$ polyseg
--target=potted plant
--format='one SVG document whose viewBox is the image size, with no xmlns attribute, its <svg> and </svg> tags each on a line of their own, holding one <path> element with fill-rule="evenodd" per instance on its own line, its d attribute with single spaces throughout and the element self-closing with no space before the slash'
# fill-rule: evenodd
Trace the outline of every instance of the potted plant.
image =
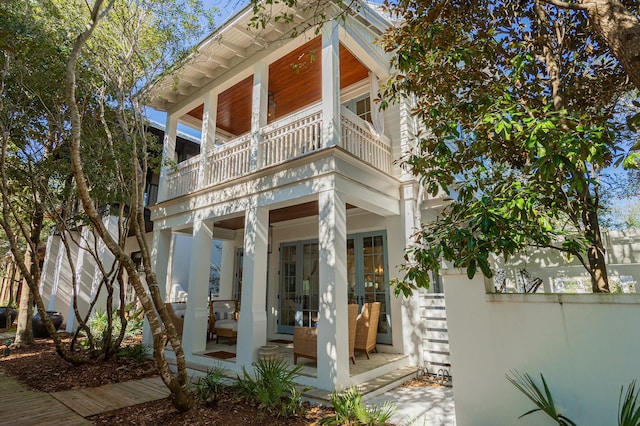
<svg viewBox="0 0 640 426">
<path fill-rule="evenodd" d="M 44 321 L 41 317 L 39 313 L 36 313 L 32 319 L 32 323 L 33 337 L 39 338 L 46 337 L 51 337 L 47 329 Z M 62 314 L 56 311 L 46 311 L 47 315 L 52 321 L 57 331 L 63 322 L 64 318 Z"/>
</svg>

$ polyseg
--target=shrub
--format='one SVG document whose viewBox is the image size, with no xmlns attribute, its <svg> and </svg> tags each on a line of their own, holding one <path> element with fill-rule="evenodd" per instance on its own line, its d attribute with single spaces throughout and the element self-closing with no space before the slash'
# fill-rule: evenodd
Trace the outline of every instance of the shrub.
<svg viewBox="0 0 640 426">
<path fill-rule="evenodd" d="M 145 361 L 148 357 L 149 353 L 149 349 L 146 345 L 140 344 L 125 346 L 115 355 L 119 358 L 127 358 L 132 360 L 136 362 L 141 362 Z"/>
<path fill-rule="evenodd" d="M 216 366 L 207 372 L 207 375 L 198 379 L 194 386 L 196 395 L 200 400 L 205 401 L 209 404 L 216 405 L 220 391 L 223 385 L 224 375 L 224 370 L 221 366 Z"/>
<path fill-rule="evenodd" d="M 381 406 L 368 406 L 363 403 L 361 391 L 357 387 L 353 387 L 341 392 L 334 391 L 331 396 L 331 402 L 336 413 L 335 416 L 325 418 L 320 421 L 320 424 L 327 425 L 364 425 L 369 426 L 386 425 L 395 411 L 395 406 L 388 401 Z"/>
<path fill-rule="evenodd" d="M 108 318 L 105 310 L 97 309 L 91 316 L 87 322 L 91 335 L 96 338 L 96 345 L 98 348 L 102 348 L 107 338 L 107 334 Z M 127 321 L 127 325 L 125 331 L 125 338 L 134 338 L 142 332 L 143 320 L 133 317 L 132 317 Z M 118 336 L 122 327 L 120 317 L 114 312 L 112 319 L 112 337 Z"/>
<path fill-rule="evenodd" d="M 255 367 L 255 377 L 250 375 L 243 367 L 242 376 L 237 375 L 237 388 L 242 395 L 259 403 L 259 407 L 271 412 L 275 411 L 280 415 L 287 416 L 301 414 L 304 409 L 301 394 L 297 389 L 294 380 L 298 376 L 302 366 L 297 366 L 289 371 L 287 361 L 280 358 L 269 358 L 259 360 Z"/>
</svg>

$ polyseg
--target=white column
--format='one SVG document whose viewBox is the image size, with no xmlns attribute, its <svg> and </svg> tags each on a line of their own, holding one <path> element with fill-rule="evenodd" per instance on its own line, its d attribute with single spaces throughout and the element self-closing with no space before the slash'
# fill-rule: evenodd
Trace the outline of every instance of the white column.
<svg viewBox="0 0 640 426">
<path fill-rule="evenodd" d="M 217 113 L 217 105 L 218 97 L 217 93 L 209 92 L 205 96 L 204 101 L 203 116 L 201 133 L 200 154 L 200 160 L 198 176 L 198 188 L 203 188 L 207 183 L 207 178 L 210 174 L 210 170 L 211 164 L 208 164 L 207 158 L 214 148 L 215 146 L 216 123 Z"/>
<path fill-rule="evenodd" d="M 263 158 L 260 145 L 260 129 L 267 124 L 268 112 L 268 87 L 269 71 L 268 64 L 264 61 L 260 61 L 254 65 L 252 100 L 251 127 L 251 170 L 256 170 L 262 168 Z"/>
<path fill-rule="evenodd" d="M 237 344 L 237 365 L 249 367 L 256 358 L 258 348 L 266 344 L 267 325 L 265 304 L 267 293 L 267 257 L 268 235 L 269 213 L 267 208 L 257 206 L 255 202 L 246 212 L 245 223 L 243 273 L 243 283 Z"/>
<path fill-rule="evenodd" d="M 319 290 L 320 294 L 319 309 L 317 369 L 318 384 L 320 388 L 328 390 L 346 385 L 349 379 L 349 364 L 348 329 L 345 325 L 348 316 L 347 307 L 348 294 L 347 289 L 346 245 L 346 205 L 344 195 L 334 190 L 329 190 L 319 194 Z"/>
<path fill-rule="evenodd" d="M 82 294 L 87 290 L 82 285 L 82 279 L 84 264 L 84 258 L 88 248 L 89 228 L 86 226 L 81 230 L 77 248 L 78 252 L 77 259 L 75 265 L 75 293 L 77 297 L 78 306 L 81 316 L 83 313 L 82 307 L 88 307 L 86 302 L 83 302 Z M 75 315 L 73 299 L 73 293 L 72 293 L 66 318 L 66 331 L 72 333 L 75 327 Z M 73 244 L 71 240 L 69 244 Z M 73 292 L 73 288 L 69 289 Z M 73 285 L 73 278 L 71 284 Z"/>
<path fill-rule="evenodd" d="M 323 25 L 322 30 L 322 97 L 322 118 L 323 122 L 322 137 L 322 147 L 337 146 L 341 146 L 340 135 L 340 73 L 338 23 L 334 21 L 329 21 Z"/>
<path fill-rule="evenodd" d="M 235 246 L 234 241 L 223 241 L 222 246 L 221 264 L 220 273 L 220 288 L 219 299 L 226 300 L 232 299 L 233 295 L 233 290 L 235 282 L 235 273 L 234 269 L 235 261 Z"/>
<path fill-rule="evenodd" d="M 186 354 L 197 353 L 206 349 L 206 340 L 208 321 L 208 303 L 209 273 L 213 236 L 212 227 L 201 220 L 194 221 L 191 251 L 187 307 L 185 314 L 185 318 L 182 343 Z"/>
<path fill-rule="evenodd" d="M 171 259 L 170 255 L 172 243 L 172 234 L 170 229 L 154 230 L 151 255 L 151 269 L 155 272 L 158 287 L 163 299 L 166 300 L 167 284 L 169 276 Z M 143 343 L 149 346 L 153 344 L 151 332 L 147 321 L 145 317 L 143 333 Z"/>
<path fill-rule="evenodd" d="M 48 310 L 55 310 L 55 305 L 60 281 L 60 277 L 62 273 L 62 263 L 65 253 L 65 249 L 62 241 L 62 237 L 58 237 L 58 249 L 55 266 L 53 278 L 53 282 L 51 291 L 51 295 L 47 309 Z"/>
<path fill-rule="evenodd" d="M 167 162 L 176 162 L 176 156 L 175 149 L 176 145 L 177 129 L 178 118 L 170 114 L 167 114 L 163 144 L 162 161 L 161 171 L 160 173 L 158 191 L 158 202 L 166 200 L 168 196 L 167 175 L 171 169 L 171 166 L 167 165 Z"/>
<path fill-rule="evenodd" d="M 392 333 L 394 346 L 398 347 L 402 346 L 405 354 L 409 355 L 412 365 L 423 365 L 424 358 L 423 345 L 423 340 L 414 338 L 417 331 L 422 337 L 426 331 L 420 313 L 420 294 L 426 290 L 417 290 L 413 297 L 400 299 L 402 306 L 400 318 L 392 311 L 392 324 L 394 328 Z M 419 224 L 416 200 L 418 193 L 418 183 L 414 181 L 407 181 L 402 184 L 401 221 L 398 236 L 404 238 L 388 238 L 389 265 L 400 265 L 404 263 L 403 255 L 406 248 L 414 242 L 414 234 Z M 403 278 L 404 273 L 393 268 L 391 278 Z M 392 307 L 394 303 L 392 299 L 391 303 Z"/>
</svg>

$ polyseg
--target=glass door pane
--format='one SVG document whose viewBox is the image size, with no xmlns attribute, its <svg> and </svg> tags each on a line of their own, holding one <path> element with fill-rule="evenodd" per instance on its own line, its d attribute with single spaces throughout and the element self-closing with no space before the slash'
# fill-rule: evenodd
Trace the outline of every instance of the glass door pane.
<svg viewBox="0 0 640 426">
<path fill-rule="evenodd" d="M 298 302 L 296 284 L 297 245 L 293 245 L 283 245 L 280 250 L 281 260 L 280 275 L 281 273 L 280 302 L 280 314 L 278 331 L 284 333 L 293 333 L 293 327 L 297 325 Z"/>
<path fill-rule="evenodd" d="M 303 263 L 302 280 L 302 286 L 300 289 L 300 299 L 302 302 L 300 308 L 302 315 L 302 326 L 315 326 L 318 320 L 319 298 L 319 278 L 318 263 L 319 259 L 318 242 L 306 243 L 302 246 Z"/>
</svg>

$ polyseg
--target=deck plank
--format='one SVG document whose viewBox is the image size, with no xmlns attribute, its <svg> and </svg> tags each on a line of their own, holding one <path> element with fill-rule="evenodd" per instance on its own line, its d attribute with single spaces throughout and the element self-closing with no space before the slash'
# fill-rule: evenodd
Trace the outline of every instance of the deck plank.
<svg viewBox="0 0 640 426">
<path fill-rule="evenodd" d="M 159 377 L 157 377 L 106 385 L 94 388 L 89 388 L 52 393 L 53 397 L 80 415 L 86 417 L 113 410 L 142 403 L 149 402 L 169 396 L 169 391 Z"/>
</svg>

